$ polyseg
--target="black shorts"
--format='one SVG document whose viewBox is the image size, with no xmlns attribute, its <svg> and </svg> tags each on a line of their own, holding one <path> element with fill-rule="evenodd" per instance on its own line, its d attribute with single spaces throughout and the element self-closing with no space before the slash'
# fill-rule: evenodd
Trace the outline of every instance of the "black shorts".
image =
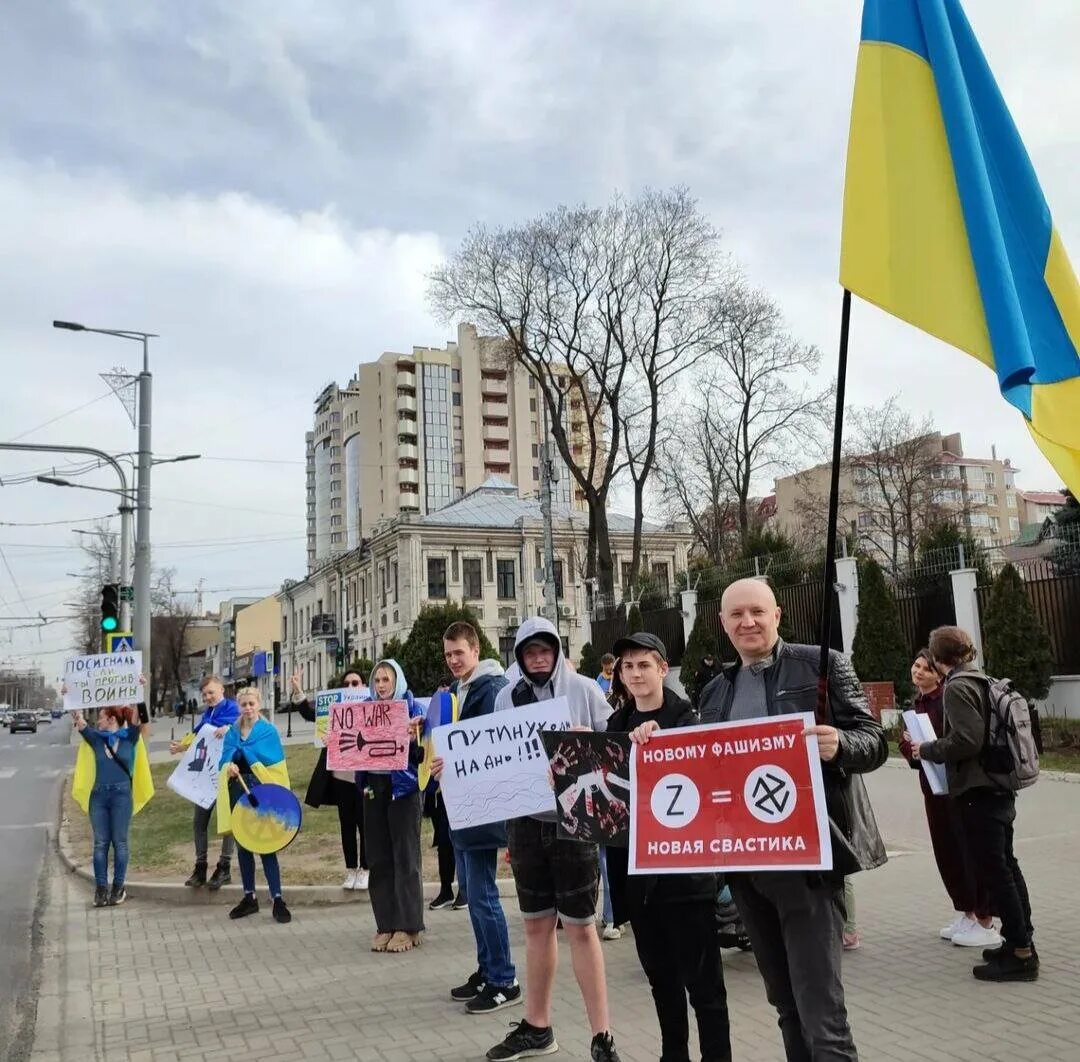
<svg viewBox="0 0 1080 1062">
<path fill-rule="evenodd" d="M 586 924 L 595 921 L 599 886 L 599 849 L 596 844 L 558 839 L 556 823 L 520 817 L 507 823 L 508 845 L 520 910 L 526 919 L 558 915 L 567 924 Z"/>
</svg>

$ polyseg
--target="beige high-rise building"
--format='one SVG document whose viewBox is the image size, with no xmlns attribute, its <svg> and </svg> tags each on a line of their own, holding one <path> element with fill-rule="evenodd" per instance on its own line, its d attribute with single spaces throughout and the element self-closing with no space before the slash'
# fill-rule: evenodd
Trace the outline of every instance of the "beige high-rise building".
<svg viewBox="0 0 1080 1062">
<path fill-rule="evenodd" d="M 410 354 L 384 353 L 378 360 L 362 364 L 345 387 L 330 383 L 315 399 L 314 429 L 306 434 L 307 468 L 307 556 L 309 572 L 338 555 L 358 547 L 379 523 L 407 513 L 428 514 L 443 508 L 494 475 L 514 483 L 522 495 L 531 496 L 540 489 L 540 449 L 547 435 L 543 400 L 534 382 L 523 369 L 507 365 L 502 338 L 479 336 L 474 325 L 458 327 L 457 340 L 442 348 L 414 347 Z M 555 458 L 559 476 L 552 489 L 555 502 L 584 508 L 584 501 L 560 458 Z M 576 456 L 587 445 L 588 434 L 580 418 L 580 402 L 569 401 L 566 426 Z"/>
<path fill-rule="evenodd" d="M 1015 483 L 1016 470 L 1007 458 L 999 461 L 994 447 L 990 458 L 965 457 L 960 433 L 945 435 L 936 432 L 924 437 L 925 467 L 929 468 L 930 478 L 916 486 L 917 501 L 909 508 L 918 508 L 915 535 L 931 519 L 952 520 L 966 528 L 981 545 L 990 546 L 1016 539 L 1023 519 L 1020 496 Z M 888 557 L 892 553 L 893 537 L 886 518 L 890 500 L 873 474 L 876 462 L 869 457 L 848 459 L 841 468 L 840 493 L 840 528 Z M 820 529 L 828 500 L 830 465 L 822 464 L 776 480 L 776 519 L 782 531 L 797 538 L 813 537 Z M 908 544 L 905 539 L 898 540 L 898 556 L 906 556 Z M 893 495 L 897 509 L 903 510 L 906 505 Z M 905 477 L 897 475 L 897 493 Z"/>
</svg>

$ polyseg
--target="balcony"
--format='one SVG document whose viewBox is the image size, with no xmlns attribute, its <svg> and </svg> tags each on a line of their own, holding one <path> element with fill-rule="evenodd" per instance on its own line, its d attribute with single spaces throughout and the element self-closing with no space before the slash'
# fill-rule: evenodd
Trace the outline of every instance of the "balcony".
<svg viewBox="0 0 1080 1062">
<path fill-rule="evenodd" d="M 419 474 L 417 469 L 413 468 L 399 468 L 398 475 L 398 479 L 399 485 L 412 484 L 418 484 L 419 480 Z"/>
<path fill-rule="evenodd" d="M 490 418 L 507 419 L 509 415 L 509 409 L 506 402 L 483 401 L 481 410 L 483 418 Z"/>
<path fill-rule="evenodd" d="M 327 614 L 316 614 L 311 617 L 311 621 L 310 632 L 312 637 L 319 638 L 326 638 L 336 636 L 337 630 L 336 619 L 333 615 Z"/>
<path fill-rule="evenodd" d="M 420 499 L 418 493 L 408 492 L 400 492 L 398 498 L 398 507 L 400 511 L 418 512 L 420 507 Z"/>
<path fill-rule="evenodd" d="M 415 414 L 417 410 L 417 401 L 415 396 L 399 393 L 396 398 L 396 410 L 399 414 L 406 412 Z"/>
<path fill-rule="evenodd" d="M 404 371 L 399 368 L 396 377 L 396 385 L 398 389 L 406 389 L 415 391 L 416 385 L 416 377 L 415 372 Z"/>
<path fill-rule="evenodd" d="M 485 463 L 502 464 L 509 465 L 511 458 L 509 449 L 498 448 L 485 445 L 483 453 Z"/>
<path fill-rule="evenodd" d="M 497 395 L 506 396 L 508 392 L 508 384 L 506 378 L 499 378 L 483 376 L 481 380 L 481 391 L 483 395 Z"/>
<path fill-rule="evenodd" d="M 399 460 L 414 461 L 418 461 L 418 449 L 417 445 L 409 443 L 399 443 L 397 449 L 397 456 Z"/>
<path fill-rule="evenodd" d="M 490 441 L 498 441 L 509 442 L 510 438 L 510 430 L 508 424 L 484 424 L 483 434 L 485 442 Z"/>
<path fill-rule="evenodd" d="M 418 433 L 417 421 L 401 418 L 398 422 L 397 433 L 399 436 L 409 436 L 415 439 Z"/>
</svg>

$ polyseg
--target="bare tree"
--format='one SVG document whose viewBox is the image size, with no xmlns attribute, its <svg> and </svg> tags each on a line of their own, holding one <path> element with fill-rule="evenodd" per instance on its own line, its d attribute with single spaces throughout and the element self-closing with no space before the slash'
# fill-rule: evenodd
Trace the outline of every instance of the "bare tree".
<svg viewBox="0 0 1080 1062">
<path fill-rule="evenodd" d="M 152 688 L 158 691 L 163 704 L 167 691 L 172 690 L 179 699 L 183 700 L 185 683 L 188 678 L 187 660 L 189 635 L 194 617 L 193 608 L 174 591 L 175 569 L 162 569 L 158 573 L 151 591 L 152 621 L 152 647 L 151 654 Z"/>
<path fill-rule="evenodd" d="M 632 202 L 618 197 L 603 209 L 561 207 L 523 226 L 497 230 L 475 227 L 452 259 L 431 276 L 430 297 L 434 309 L 446 319 L 468 319 L 505 337 L 509 365 L 520 366 L 534 380 L 548 411 L 550 433 L 589 511 L 587 578 L 598 577 L 600 595 L 613 596 L 614 578 L 607 518 L 607 501 L 613 481 L 624 470 L 630 474 L 635 496 L 634 568 L 640 563 L 644 487 L 655 463 L 659 408 L 679 373 L 703 358 L 711 349 L 715 315 L 728 265 L 718 252 L 718 238 L 685 189 L 647 193 Z M 628 452 L 625 443 L 629 424 L 635 437 Z"/>
<path fill-rule="evenodd" d="M 100 624 L 101 589 L 104 584 L 114 582 L 119 564 L 119 541 L 116 533 L 110 530 L 106 523 L 100 522 L 81 538 L 80 544 L 84 555 L 84 561 L 76 594 L 75 627 L 76 645 L 81 655 L 92 655 L 102 651 L 102 632 Z"/>
<path fill-rule="evenodd" d="M 684 422 L 688 445 L 668 454 L 661 482 L 668 498 L 680 500 L 692 525 L 696 514 L 711 513 L 711 519 L 727 520 L 727 509 L 733 508 L 740 545 L 744 547 L 755 522 L 751 502 L 755 484 L 793 466 L 797 459 L 816 446 L 832 413 L 833 384 L 817 389 L 812 383 L 821 361 L 817 348 L 800 343 L 785 330 L 780 309 L 767 295 L 741 282 L 730 285 L 716 318 L 715 355 L 700 365 L 687 400 Z M 711 548 L 721 552 L 722 527 L 704 529 Z"/>
</svg>

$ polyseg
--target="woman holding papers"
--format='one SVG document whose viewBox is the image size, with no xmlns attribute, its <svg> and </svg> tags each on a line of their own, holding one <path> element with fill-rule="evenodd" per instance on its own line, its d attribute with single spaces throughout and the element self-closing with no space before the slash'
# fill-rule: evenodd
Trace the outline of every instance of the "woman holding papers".
<svg viewBox="0 0 1080 1062">
<path fill-rule="evenodd" d="M 364 790 L 364 830 L 367 840 L 370 869 L 370 896 L 377 929 L 371 948 L 376 952 L 403 953 L 420 945 L 424 928 L 423 913 L 424 908 L 420 836 L 422 804 L 417 771 L 422 755 L 415 726 L 406 769 L 384 773 L 369 772 L 359 773 L 357 782 Z M 410 718 L 419 721 L 422 710 L 414 702 L 401 668 L 395 660 L 383 660 L 371 672 L 371 700 L 407 701 Z"/>
<path fill-rule="evenodd" d="M 72 784 L 72 796 L 90 819 L 94 837 L 93 862 L 95 881 L 94 907 L 115 906 L 126 900 L 125 881 L 128 858 L 128 839 L 131 819 L 151 798 L 154 791 L 144 739 L 149 732 L 146 704 L 135 706 L 105 708 L 99 711 L 95 728 L 88 725 L 81 711 L 73 712 L 73 723 L 81 737 Z M 113 883 L 110 891 L 108 883 L 108 854 L 111 846 L 113 853 Z M 140 685 L 145 685 L 145 678 L 140 677 Z"/>
<path fill-rule="evenodd" d="M 261 695 L 256 687 L 241 689 L 237 697 L 241 718 L 226 732 L 219 772 L 219 797 L 216 804 L 219 834 L 232 833 L 231 811 L 243 794 L 241 779 L 248 788 L 259 783 L 269 783 L 291 788 L 283 748 L 277 728 L 261 716 Z M 229 912 L 229 918 L 238 919 L 258 912 L 259 906 L 255 891 L 255 867 L 254 854 L 237 843 L 236 847 L 244 894 L 240 903 Z M 272 910 L 274 920 L 283 924 L 291 922 L 291 915 L 282 897 L 280 872 L 277 853 L 260 856 L 273 905 Z"/>
<path fill-rule="evenodd" d="M 936 796 L 919 761 L 913 757 L 911 736 L 905 729 L 899 749 L 912 768 L 918 771 L 935 860 L 944 886 L 956 912 L 955 920 L 940 930 L 940 937 L 961 946 L 978 947 L 994 946 L 1001 941 L 993 929 L 991 900 L 985 882 L 980 881 L 967 851 L 958 808 L 954 800 L 946 794 Z M 935 736 L 940 737 L 944 731 L 943 684 L 927 649 L 921 649 L 911 665 L 911 678 L 917 692 L 911 707 L 916 713 L 927 716 Z"/>
<path fill-rule="evenodd" d="M 327 752 L 323 746 L 313 770 L 305 796 L 305 804 L 314 808 L 331 805 L 337 808 L 342 851 L 347 872 L 342 887 L 347 890 L 368 890 L 369 874 L 363 825 L 362 793 L 357 789 L 355 771 L 329 771 L 326 764 Z M 307 722 L 316 722 L 315 705 L 304 694 L 301 683 L 302 670 L 298 667 L 290 679 L 292 705 Z M 364 676 L 356 670 L 346 670 L 340 680 L 344 689 L 361 689 L 367 685 Z"/>
</svg>

